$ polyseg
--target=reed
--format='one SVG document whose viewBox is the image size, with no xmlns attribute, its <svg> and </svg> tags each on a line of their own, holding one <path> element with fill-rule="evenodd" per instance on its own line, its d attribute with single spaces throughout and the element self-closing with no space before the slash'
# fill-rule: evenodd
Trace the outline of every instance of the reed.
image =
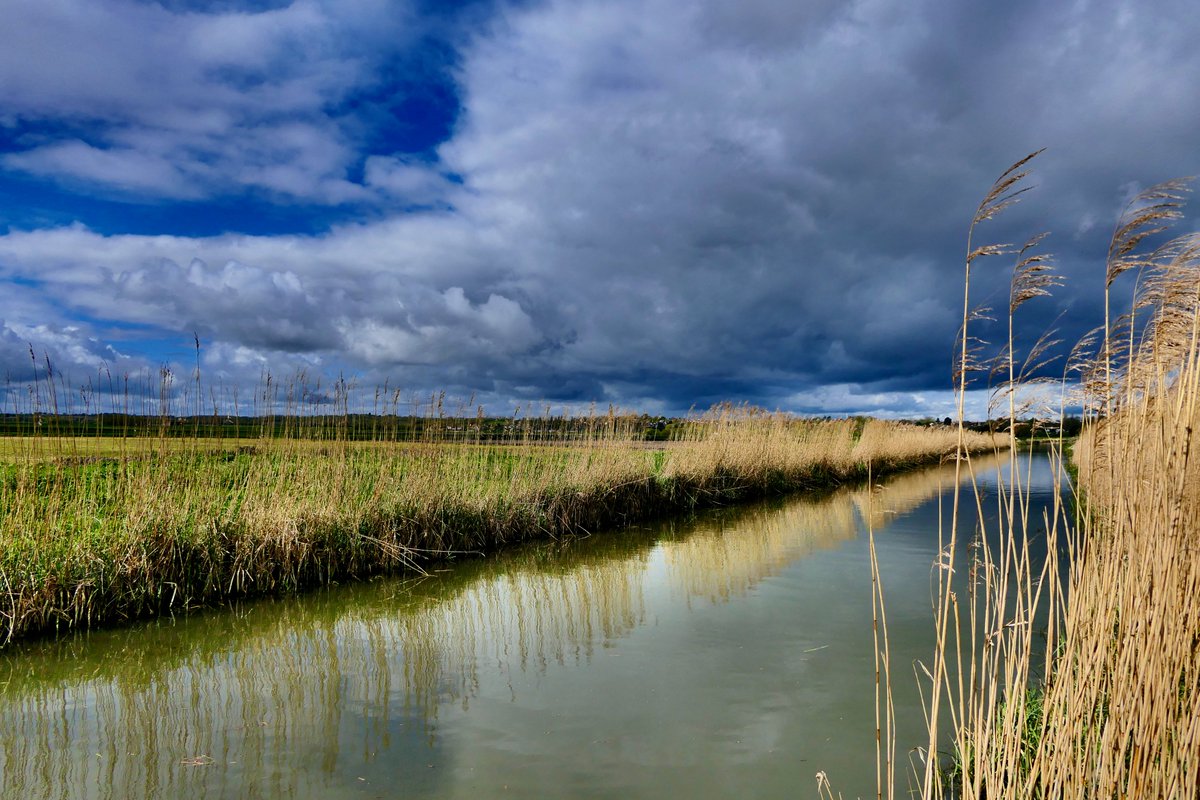
<svg viewBox="0 0 1200 800">
<path fill-rule="evenodd" d="M 1186 184 L 1173 180 L 1136 197 L 1116 225 L 1105 273 L 1106 314 L 1097 345 L 1085 340 L 1072 354 L 1068 374 L 1078 373 L 1088 423 L 1074 448 L 1074 504 L 1062 491 L 1041 519 L 1031 518 L 1027 481 L 1013 468 L 993 501 L 976 492 L 972 509 L 954 504 L 943 536 L 950 542 L 937 566 L 937 650 L 927 671 L 929 741 L 919 782 L 923 797 L 1200 797 L 1200 573 L 1200 473 L 1193 464 L 1200 413 L 1200 239 L 1191 234 L 1148 249 L 1178 213 Z M 1004 378 L 997 392 L 1013 423 L 1021 371 L 1012 348 L 1012 320 L 1020 305 L 1053 285 L 1044 257 L 1033 262 L 1028 249 L 968 247 L 967 286 L 972 262 L 983 255 L 1016 255 L 1008 340 L 997 365 Z M 1004 174 L 990 192 L 971 230 L 1016 195 L 1027 158 Z M 1131 313 L 1114 321 L 1107 307 L 1115 278 L 1132 269 L 1139 273 Z M 956 563 L 954 542 L 975 528 L 970 563 Z M 1065 476 L 1065 443 L 1060 438 L 1051 452 Z M 988 528 L 982 508 L 995 501 L 999 523 Z M 965 343 L 960 352 L 960 377 L 973 367 Z M 1032 555 L 1031 541 L 1046 539 L 1045 557 Z M 965 302 L 963 340 L 973 315 Z M 971 457 L 963 453 L 961 469 L 971 472 Z"/>
<path fill-rule="evenodd" d="M 936 460 L 956 444 L 951 433 L 880 421 L 812 421 L 728 404 L 676 425 L 671 442 L 646 443 L 640 418 L 613 412 L 572 417 L 518 417 L 497 422 L 446 409 L 445 396 L 434 396 L 423 414 L 401 419 L 376 408 L 353 415 L 347 389 L 337 390 L 338 416 L 303 415 L 290 401 L 278 416 L 260 416 L 257 436 L 250 438 L 240 422 L 228 439 L 221 424 L 163 414 L 156 435 L 77 436 L 34 435 L 0 441 L 0 640 L 139 617 L 254 595 L 278 593 L 395 570 L 419 570 L 430 562 L 483 552 L 529 538 L 584 534 L 665 513 L 802 489 L 826 487 L 864 477 L 869 464 L 877 474 Z M 123 416 L 128 428 L 143 431 L 144 418 Z M 979 435 L 975 447 L 991 447 L 990 438 Z M 285 392 L 291 398 L 306 396 L 303 387 Z M 61 416 L 44 416 L 58 425 L 66 426 Z"/>
</svg>

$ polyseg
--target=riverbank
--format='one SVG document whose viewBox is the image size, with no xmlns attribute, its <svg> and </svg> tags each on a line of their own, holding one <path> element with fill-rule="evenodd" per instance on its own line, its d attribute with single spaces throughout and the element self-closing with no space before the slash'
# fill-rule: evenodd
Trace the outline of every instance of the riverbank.
<svg viewBox="0 0 1200 800">
<path fill-rule="evenodd" d="M 615 429 L 561 446 L 545 441 L 503 444 L 308 441 L 276 438 L 215 450 L 201 440 L 192 447 L 159 439 L 124 440 L 122 457 L 72 457 L 68 447 L 56 458 L 12 458 L 0 468 L 0 641 L 138 618 L 251 596 L 282 593 L 399 570 L 411 570 L 533 538 L 580 535 L 665 514 L 802 490 L 820 489 L 930 463 L 954 452 L 956 432 L 876 421 L 809 421 L 739 409 L 725 409 L 694 421 L 678 440 L 650 450 L 632 432 Z M 992 440 L 981 435 L 969 441 L 972 450 L 992 450 Z"/>
</svg>

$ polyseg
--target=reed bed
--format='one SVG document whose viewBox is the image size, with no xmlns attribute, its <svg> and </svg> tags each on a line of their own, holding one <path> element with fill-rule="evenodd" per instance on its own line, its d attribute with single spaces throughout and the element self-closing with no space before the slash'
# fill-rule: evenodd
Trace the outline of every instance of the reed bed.
<svg viewBox="0 0 1200 800">
<path fill-rule="evenodd" d="M 925 675 L 930 739 L 919 760 L 915 782 L 924 797 L 1003 798 L 1200 797 L 1200 562 L 1200 472 L 1194 464 L 1200 416 L 1200 240 L 1192 234 L 1149 248 L 1179 214 L 1184 185 L 1173 182 L 1152 188 L 1134 200 L 1116 225 L 1105 276 L 1106 305 L 1115 280 L 1126 270 L 1140 272 L 1132 313 L 1114 320 L 1108 312 L 1095 340 L 1077 346 L 1068 368 L 1080 386 L 1088 423 L 1073 450 L 1075 485 L 1041 519 L 1031 519 L 1026 483 L 1015 469 L 991 501 L 976 493 L 973 507 L 955 499 L 944 535 L 949 543 L 936 567 L 938 647 Z M 1026 159 L 1004 174 L 980 207 L 972 230 L 1019 195 Z M 1017 250 L 1009 324 L 1021 303 L 1045 291 L 1029 291 L 1028 249 Z M 1019 376 L 1010 336 L 995 373 L 1008 376 L 999 393 L 1012 410 Z M 955 563 L 955 540 L 971 534 L 974 554 L 967 563 Z M 1000 527 L 984 530 L 982 507 L 987 501 L 998 504 Z M 975 258 L 1015 251 L 1006 247 L 968 248 L 967 275 Z M 1030 542 L 1045 537 L 1045 557 L 1031 555 Z M 963 345 L 960 390 L 972 365 Z M 885 742 L 886 763 L 893 764 L 895 742 Z M 1038 280 L 1046 280 L 1047 259 L 1038 259 Z M 1051 457 L 1063 461 L 1065 443 L 1059 440 Z M 960 470 L 971 471 L 971 460 L 964 456 Z"/>
<path fill-rule="evenodd" d="M 258 439 L 161 436 L 115 438 L 27 437 L 11 445 L 0 465 L 0 643 L 17 637 L 139 617 L 247 596 L 283 592 L 390 571 L 420 569 L 429 562 L 484 552 L 521 539 L 584 534 L 656 515 L 801 489 L 826 487 L 880 473 L 937 460 L 957 445 L 955 432 L 873 420 L 809 421 L 744 407 L 722 406 L 679 425 L 671 442 L 647 443 L 638 418 L 608 414 L 571 420 L 523 420 L 510 424 L 505 442 L 470 441 L 471 419 L 442 418 L 424 427 L 418 441 L 350 436 L 350 424 L 318 427 L 300 418 L 281 426 L 297 435 L 279 436 L 275 422 Z M 991 447 L 991 439 L 980 434 L 972 446 Z"/>
</svg>

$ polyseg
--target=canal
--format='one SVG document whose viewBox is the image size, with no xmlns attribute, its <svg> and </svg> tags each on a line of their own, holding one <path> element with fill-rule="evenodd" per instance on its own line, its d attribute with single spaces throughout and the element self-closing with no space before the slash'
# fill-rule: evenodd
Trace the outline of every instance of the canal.
<svg viewBox="0 0 1200 800">
<path fill-rule="evenodd" d="M 532 544 L 484 559 L 466 559 L 421 578 L 390 579 L 11 647 L 0 658 L 0 798 L 206 798 L 761 797 L 814 796 L 818 770 L 846 797 L 875 795 L 875 697 L 868 526 L 873 529 L 885 588 L 895 682 L 900 792 L 905 792 L 909 751 L 926 740 L 914 664 L 933 652 L 933 565 L 937 557 L 939 514 L 947 514 L 954 469 L 943 467 L 897 476 L 871 492 L 865 486 L 814 497 L 796 497 L 567 541 Z M 1050 502 L 1054 488 L 1048 459 L 1032 455 L 1034 505 Z M 996 463 L 978 462 L 982 491 L 994 491 Z"/>
</svg>

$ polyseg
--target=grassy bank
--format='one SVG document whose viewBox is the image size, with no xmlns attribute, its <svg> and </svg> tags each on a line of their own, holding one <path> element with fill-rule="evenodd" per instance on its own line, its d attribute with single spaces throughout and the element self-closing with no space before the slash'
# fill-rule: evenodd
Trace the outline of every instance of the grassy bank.
<svg viewBox="0 0 1200 800">
<path fill-rule="evenodd" d="M 1200 239 L 1191 234 L 1151 249 L 1145 246 L 1179 214 L 1183 185 L 1170 182 L 1136 197 L 1116 226 L 1105 274 L 1106 322 L 1094 342 L 1076 347 L 1068 367 L 1082 394 L 1072 399 L 1086 409 L 1084 430 L 1072 448 L 1074 489 L 1076 503 L 1059 496 L 1044 517 L 1031 516 L 1027 485 L 1015 471 L 996 499 L 1000 530 L 985 531 L 981 495 L 972 507 L 954 505 L 945 535 L 950 544 L 939 563 L 938 646 L 930 671 L 930 738 L 924 761 L 923 796 L 972 798 L 1143 797 L 1200 797 L 1200 556 L 1200 472 L 1194 463 L 1200 428 Z M 1029 299 L 1049 284 L 1030 283 L 1028 251 L 1001 247 L 989 252 L 969 249 L 968 274 L 975 255 L 1016 251 L 1013 297 Z M 1139 273 L 1132 314 L 1113 320 L 1106 308 L 1115 279 L 1130 269 Z M 975 219 L 978 224 L 1004 206 L 1023 177 L 1020 164 L 1003 176 Z M 954 564 L 954 541 L 975 528 L 970 564 Z M 1044 561 L 1031 558 L 1029 542 L 1043 536 L 1052 544 Z M 1010 333 L 1006 392 L 1016 387 Z M 1014 314 L 1023 300 L 1009 305 L 1010 332 Z M 1065 450 L 1059 441 L 1051 457 L 1061 459 Z M 962 374 L 969 369 L 964 346 Z M 939 738 L 948 726 L 952 741 Z"/>
<path fill-rule="evenodd" d="M 153 438 L 88 440 L 26 439 L 13 445 L 0 471 L 0 640 L 155 614 L 245 596 L 281 592 L 398 569 L 414 569 L 435 560 L 484 551 L 529 538 L 581 534 L 669 512 L 861 479 L 869 468 L 879 474 L 937 460 L 955 447 L 955 433 L 876 421 L 808 421 L 746 409 L 724 408 L 689 422 L 672 442 L 648 447 L 637 428 L 598 418 L 588 434 L 558 443 L 542 438 L 499 444 L 422 441 L 317 441 L 274 437 L 222 447 L 211 440 Z M 971 443 L 979 449 L 992 446 L 982 435 Z"/>
</svg>

